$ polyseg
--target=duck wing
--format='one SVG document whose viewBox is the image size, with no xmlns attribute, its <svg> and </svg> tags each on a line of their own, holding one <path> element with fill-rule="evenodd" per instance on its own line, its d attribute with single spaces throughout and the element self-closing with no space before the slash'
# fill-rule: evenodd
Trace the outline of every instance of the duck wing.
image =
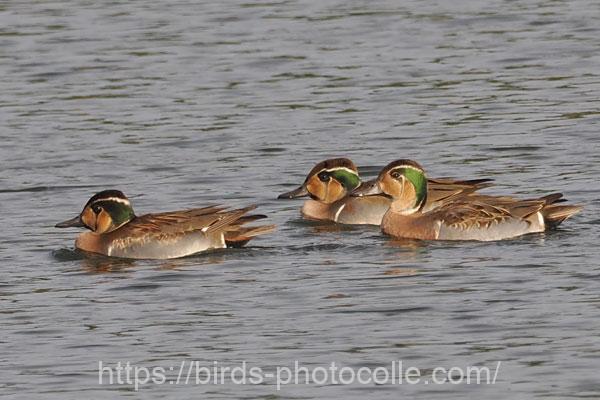
<svg viewBox="0 0 600 400">
<path fill-rule="evenodd" d="M 426 209 L 425 211 L 433 209 L 440 206 L 449 201 L 454 200 L 458 197 L 464 195 L 469 195 L 481 189 L 491 186 L 491 179 L 457 180 L 446 178 L 438 178 L 436 179 L 428 179 L 428 187 Z"/>
</svg>

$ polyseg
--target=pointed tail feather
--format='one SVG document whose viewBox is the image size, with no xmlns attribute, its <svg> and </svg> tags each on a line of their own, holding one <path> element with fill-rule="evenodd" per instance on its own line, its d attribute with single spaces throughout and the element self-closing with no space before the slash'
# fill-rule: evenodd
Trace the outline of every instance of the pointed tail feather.
<svg viewBox="0 0 600 400">
<path fill-rule="evenodd" d="M 268 218 L 268 216 L 267 215 L 259 214 L 254 214 L 250 215 L 245 215 L 238 219 L 235 223 L 235 225 L 241 225 L 252 222 L 258 220 Z"/>
<path fill-rule="evenodd" d="M 250 241 L 253 237 L 263 234 L 270 233 L 276 229 L 276 225 L 261 225 L 263 226 L 249 227 L 241 227 L 234 231 L 229 231 L 225 233 L 225 241 L 228 247 L 240 247 L 244 245 Z"/>
<path fill-rule="evenodd" d="M 553 229 L 560 225 L 563 221 L 582 210 L 583 206 L 577 205 L 558 205 L 556 204 L 566 202 L 566 199 L 564 198 L 562 193 L 554 193 L 538 198 L 545 203 L 543 208 L 540 210 L 548 229 Z"/>
<path fill-rule="evenodd" d="M 542 197 L 538 199 L 544 201 L 546 205 L 549 205 L 560 202 L 564 202 L 567 200 L 563 198 L 563 194 L 561 193 L 553 193 Z"/>
<path fill-rule="evenodd" d="M 541 211 L 545 222 L 550 230 L 555 228 L 561 223 L 568 218 L 582 210 L 584 206 L 576 205 L 551 205 L 544 207 Z"/>
<path fill-rule="evenodd" d="M 207 227 L 207 232 L 215 232 L 221 230 L 225 230 L 230 225 L 234 224 L 247 213 L 255 209 L 257 205 L 254 205 L 231 211 L 224 213 L 224 217 L 214 222 L 214 223 Z"/>
<path fill-rule="evenodd" d="M 212 224 L 207 230 L 214 232 L 220 231 L 223 232 L 225 242 L 228 247 L 240 247 L 244 245 L 253 238 L 259 235 L 271 232 L 275 229 L 275 225 L 266 225 L 250 227 L 244 227 L 241 225 L 263 219 L 268 217 L 262 214 L 244 215 L 256 208 L 256 205 L 243 208 L 231 211 L 221 219 Z"/>
</svg>

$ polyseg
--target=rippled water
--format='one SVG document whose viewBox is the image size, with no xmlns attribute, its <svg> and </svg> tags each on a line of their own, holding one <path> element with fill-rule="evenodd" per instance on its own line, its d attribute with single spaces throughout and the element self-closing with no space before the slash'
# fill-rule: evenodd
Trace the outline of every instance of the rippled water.
<svg viewBox="0 0 600 400">
<path fill-rule="evenodd" d="M 429 377 L 436 366 L 502 365 L 495 385 L 298 385 L 277 390 L 272 382 L 261 385 L 146 385 L 140 390 L 144 398 L 365 398 L 595 398 L 600 396 L 600 253 L 598 247 L 600 148 L 600 9 L 595 1 L 431 1 L 119 2 L 79 1 L 17 1 L 0 3 L 0 90 L 1 142 L 0 207 L 4 229 L 1 240 L 0 392 L 8 398 L 107 398 L 135 396 L 131 385 L 98 386 L 98 360 L 114 366 L 119 361 L 167 368 L 184 360 L 235 366 L 243 360 L 269 370 L 299 361 L 306 366 L 386 366 L 395 359 L 420 369 Z M 298 201 L 275 201 L 276 194 L 294 188 L 316 162 L 331 156 L 350 156 L 368 176 L 392 159 L 410 157 L 420 161 L 433 176 L 492 177 L 498 182 L 495 192 L 531 195 L 560 191 L 587 208 L 556 232 L 496 243 L 397 243 L 382 236 L 376 228 L 345 228 L 300 221 Z M 247 248 L 170 261 L 119 261 L 83 257 L 72 250 L 75 231 L 54 229 L 53 224 L 76 214 L 91 194 L 104 188 L 120 188 L 130 196 L 138 213 L 165 211 L 217 202 L 233 206 L 255 203 L 279 225 L 278 233 L 255 240 Z"/>
</svg>

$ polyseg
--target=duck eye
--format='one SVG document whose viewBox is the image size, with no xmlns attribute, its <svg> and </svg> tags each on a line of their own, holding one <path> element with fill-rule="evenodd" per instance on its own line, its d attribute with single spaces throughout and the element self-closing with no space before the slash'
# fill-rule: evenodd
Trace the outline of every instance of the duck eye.
<svg viewBox="0 0 600 400">
<path fill-rule="evenodd" d="M 99 214 L 103 209 L 101 206 L 95 205 L 93 207 L 92 205 L 92 210 L 95 214 Z"/>
<path fill-rule="evenodd" d="M 392 173 L 390 174 L 392 178 L 397 179 L 401 176 L 401 173 L 397 171 L 392 171 L 394 172 L 390 172 Z"/>
<path fill-rule="evenodd" d="M 325 182 L 329 181 L 330 177 L 329 173 L 324 171 L 318 174 L 318 178 L 323 182 Z"/>
</svg>

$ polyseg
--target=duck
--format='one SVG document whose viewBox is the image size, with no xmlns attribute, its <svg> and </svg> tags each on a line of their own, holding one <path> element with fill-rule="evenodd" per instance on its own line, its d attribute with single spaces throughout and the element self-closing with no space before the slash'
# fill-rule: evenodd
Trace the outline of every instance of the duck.
<svg viewBox="0 0 600 400">
<path fill-rule="evenodd" d="M 542 232 L 556 227 L 583 208 L 581 205 L 564 205 L 565 200 L 562 193 L 554 193 L 538 198 L 521 200 L 511 196 L 473 195 L 458 195 L 436 208 L 426 210 L 427 197 L 429 193 L 428 182 L 424 169 L 415 160 L 401 159 L 392 162 L 383 168 L 376 179 L 354 190 L 352 195 L 364 197 L 385 195 L 391 198 L 390 208 L 382 218 L 381 229 L 385 234 L 398 238 L 429 240 L 456 240 L 493 241 L 514 238 L 526 234 Z"/>
<path fill-rule="evenodd" d="M 246 223 L 265 218 L 265 215 L 247 214 L 256 208 L 254 205 L 238 209 L 229 210 L 225 207 L 211 205 L 206 207 L 136 216 L 130 201 L 121 191 L 111 189 L 96 193 L 88 200 L 80 214 L 73 218 L 54 225 L 58 228 L 78 227 L 87 228 L 90 232 L 83 232 L 76 238 L 75 247 L 85 252 L 100 254 L 105 256 L 132 259 L 168 259 L 184 257 L 209 250 L 243 246 L 254 237 L 275 230 L 275 225 L 268 225 L 245 227 Z"/>
<path fill-rule="evenodd" d="M 333 158 L 319 162 L 311 169 L 302 185 L 291 191 L 279 195 L 277 199 L 291 199 L 309 196 L 301 208 L 302 217 L 309 220 L 330 221 L 341 224 L 360 225 L 380 225 L 384 215 L 388 210 L 392 201 L 390 197 L 385 195 L 374 195 L 366 197 L 351 196 L 352 192 L 363 185 L 356 166 L 349 158 Z M 429 187 L 428 200 L 425 205 L 426 209 L 432 209 L 438 207 L 449 199 L 460 194 L 472 193 L 490 185 L 491 179 L 456 180 L 448 178 L 429 179 Z"/>
</svg>

